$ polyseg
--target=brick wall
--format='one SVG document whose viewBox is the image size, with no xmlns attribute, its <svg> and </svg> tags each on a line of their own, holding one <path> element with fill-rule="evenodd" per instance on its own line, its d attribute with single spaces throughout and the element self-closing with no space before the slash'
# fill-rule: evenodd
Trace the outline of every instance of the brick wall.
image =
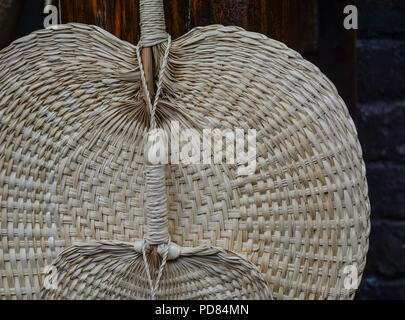
<svg viewBox="0 0 405 320">
<path fill-rule="evenodd" d="M 359 18 L 357 79 L 358 77 L 358 131 L 366 163 L 372 214 L 370 244 L 365 273 L 356 299 L 405 299 L 405 0 L 358 0 Z"/>
</svg>

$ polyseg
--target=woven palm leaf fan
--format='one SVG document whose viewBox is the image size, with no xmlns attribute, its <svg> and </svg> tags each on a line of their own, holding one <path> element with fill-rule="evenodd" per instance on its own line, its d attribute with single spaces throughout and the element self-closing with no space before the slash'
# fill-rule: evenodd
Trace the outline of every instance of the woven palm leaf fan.
<svg viewBox="0 0 405 320">
<path fill-rule="evenodd" d="M 166 32 L 162 0 L 141 0 L 141 40 L 137 46 L 120 40 L 98 27 L 80 24 L 69 24 L 35 32 L 14 42 L 0 52 L 0 237 L 0 297 L 4 299 L 46 298 L 56 299 L 348 299 L 354 296 L 356 286 L 345 286 L 345 266 L 355 267 L 359 280 L 363 272 L 368 244 L 370 210 L 362 154 L 354 125 L 334 86 L 317 68 L 280 42 L 239 28 L 216 25 L 196 28 L 173 42 Z M 180 133 L 190 127 L 202 135 L 205 129 L 256 131 L 256 149 L 253 172 L 241 174 L 247 163 L 187 163 L 170 161 L 177 150 L 169 149 L 168 163 L 155 164 L 148 156 L 151 132 L 164 132 L 159 141 L 173 140 L 173 122 L 178 123 Z M 179 150 L 187 143 L 180 141 Z"/>
</svg>

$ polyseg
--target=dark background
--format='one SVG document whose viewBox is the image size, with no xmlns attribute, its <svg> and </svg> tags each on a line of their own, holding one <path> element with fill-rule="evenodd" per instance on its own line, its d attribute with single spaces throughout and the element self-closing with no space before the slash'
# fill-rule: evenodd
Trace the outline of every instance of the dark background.
<svg viewBox="0 0 405 320">
<path fill-rule="evenodd" d="M 357 297 L 363 299 L 405 299 L 405 0 L 359 0 L 359 25 L 357 46 L 358 114 L 358 129 L 360 141 L 362 145 L 367 168 L 367 175 L 371 205 L 371 221 L 370 248 L 368 253 L 365 274 Z"/>
<path fill-rule="evenodd" d="M 405 0 L 284 0 L 277 8 L 277 1 L 267 0 L 204 0 L 204 5 L 198 6 L 198 1 L 172 0 L 169 6 L 165 1 L 167 20 L 177 22 L 167 26 L 174 37 L 182 34 L 194 26 L 215 23 L 240 25 L 252 31 L 258 31 L 285 42 L 318 66 L 336 85 L 356 123 L 366 163 L 372 214 L 370 244 L 365 272 L 356 299 L 405 299 Z M 22 0 L 21 16 L 10 40 L 18 38 L 43 27 L 43 0 Z M 359 30 L 355 32 L 343 29 L 343 7 L 347 4 L 357 4 L 359 15 Z M 94 11 L 94 21 L 78 8 L 76 13 L 62 11 L 62 22 L 77 21 L 109 26 L 100 16 L 98 9 Z M 98 1 L 62 0 L 62 9 L 75 2 L 90 6 Z M 115 17 L 123 21 L 128 20 L 137 29 L 138 15 Z M 131 28 L 126 36 L 136 42 L 138 34 Z M 116 30 L 116 34 L 122 35 L 122 30 Z M 188 17 L 185 21 L 178 16 Z M 190 17 L 193 10 L 195 15 Z"/>
</svg>

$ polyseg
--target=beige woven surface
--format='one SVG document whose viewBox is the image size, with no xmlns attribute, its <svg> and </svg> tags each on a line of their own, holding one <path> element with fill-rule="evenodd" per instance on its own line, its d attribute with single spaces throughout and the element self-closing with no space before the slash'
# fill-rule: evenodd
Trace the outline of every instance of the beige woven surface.
<svg viewBox="0 0 405 320">
<path fill-rule="evenodd" d="M 87 243 L 75 245 L 66 250 L 57 259 L 54 264 L 57 269 L 70 270 L 65 273 L 60 273 L 49 281 L 48 289 L 44 290 L 41 298 L 86 299 L 148 299 L 150 295 L 148 280 L 145 272 L 142 254 L 136 251 L 132 243 L 101 242 L 92 244 Z M 270 299 L 270 293 L 266 282 L 258 270 L 252 265 L 246 261 L 241 265 L 237 256 L 224 250 L 218 249 L 191 250 L 183 251 L 180 256 L 167 263 L 160 285 L 161 289 L 156 298 L 165 300 L 172 299 Z M 54 291 L 51 285 L 56 285 Z M 52 276 L 52 270 L 48 273 Z"/>
<path fill-rule="evenodd" d="M 214 246 L 238 253 L 260 270 L 275 298 L 324 299 L 345 299 L 353 297 L 355 290 L 345 290 L 343 286 L 343 267 L 356 264 L 361 278 L 368 246 L 369 210 L 365 169 L 355 128 L 346 107 L 333 86 L 317 68 L 281 43 L 259 34 L 247 32 L 240 28 L 215 25 L 196 29 L 172 42 L 161 99 L 157 109 L 157 125 L 166 129 L 171 119 L 179 120 L 181 125 L 196 128 L 257 129 L 257 167 L 254 175 L 236 177 L 237 165 L 169 165 L 166 171 L 171 242 L 183 247 Z M 139 95 L 139 71 L 134 46 L 118 39 L 97 27 L 70 23 L 55 30 L 41 30 L 17 41 L 0 52 L 0 236 L 0 298 L 15 299 L 38 298 L 47 266 L 74 241 L 110 240 L 133 242 L 146 235 L 146 192 L 143 153 L 148 121 L 143 100 Z M 166 44 L 154 47 L 157 70 Z"/>
</svg>

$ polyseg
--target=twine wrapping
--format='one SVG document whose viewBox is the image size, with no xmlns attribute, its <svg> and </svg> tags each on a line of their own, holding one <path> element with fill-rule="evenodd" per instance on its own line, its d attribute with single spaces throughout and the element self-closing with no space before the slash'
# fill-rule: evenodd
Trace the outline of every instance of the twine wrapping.
<svg viewBox="0 0 405 320">
<path fill-rule="evenodd" d="M 171 37 L 165 31 L 166 28 L 164 18 L 163 1 L 158 1 L 147 0 L 140 3 L 141 27 L 141 39 L 136 48 L 137 57 L 141 75 L 141 79 L 150 113 L 150 130 L 156 129 L 155 113 L 161 92 L 163 78 L 167 63 L 168 56 L 171 44 Z M 152 165 L 146 164 L 146 171 L 147 196 L 148 216 L 148 233 L 142 248 L 143 260 L 149 283 L 151 292 L 151 299 L 154 300 L 157 292 L 162 274 L 166 264 L 170 241 L 168 229 L 168 216 L 165 171 L 164 165 Z M 140 46 L 152 46 L 167 40 L 168 42 L 160 70 L 156 94 L 152 105 L 150 93 L 148 89 L 140 52 Z M 151 247 L 148 245 L 158 245 L 167 243 L 164 249 L 163 258 L 157 277 L 155 284 L 153 283 L 146 254 L 146 247 Z"/>
<path fill-rule="evenodd" d="M 153 165 L 147 164 L 146 167 L 147 200 L 148 210 L 148 232 L 147 243 L 156 245 L 167 242 L 169 236 L 168 232 L 167 207 L 167 200 L 164 165 Z M 171 42 L 171 37 L 168 35 L 168 42 L 160 70 L 156 94 L 153 104 L 152 104 L 147 86 L 140 53 L 139 44 L 136 48 L 142 83 L 146 94 L 148 107 L 150 108 L 150 130 L 156 129 L 156 123 L 155 116 L 157 106 L 161 92 L 163 78 L 167 63 Z"/>
<path fill-rule="evenodd" d="M 143 47 L 150 47 L 163 42 L 167 40 L 168 36 L 166 32 L 166 26 L 165 22 L 163 0 L 140 0 L 140 15 L 141 37 L 140 42 Z"/>
<path fill-rule="evenodd" d="M 168 215 L 167 200 L 165 178 L 165 170 L 164 165 L 146 165 L 146 172 L 147 195 L 148 215 L 148 232 L 146 240 L 148 244 L 155 245 L 167 243 L 169 237 L 168 228 L 168 222 L 167 213 Z"/>
</svg>

